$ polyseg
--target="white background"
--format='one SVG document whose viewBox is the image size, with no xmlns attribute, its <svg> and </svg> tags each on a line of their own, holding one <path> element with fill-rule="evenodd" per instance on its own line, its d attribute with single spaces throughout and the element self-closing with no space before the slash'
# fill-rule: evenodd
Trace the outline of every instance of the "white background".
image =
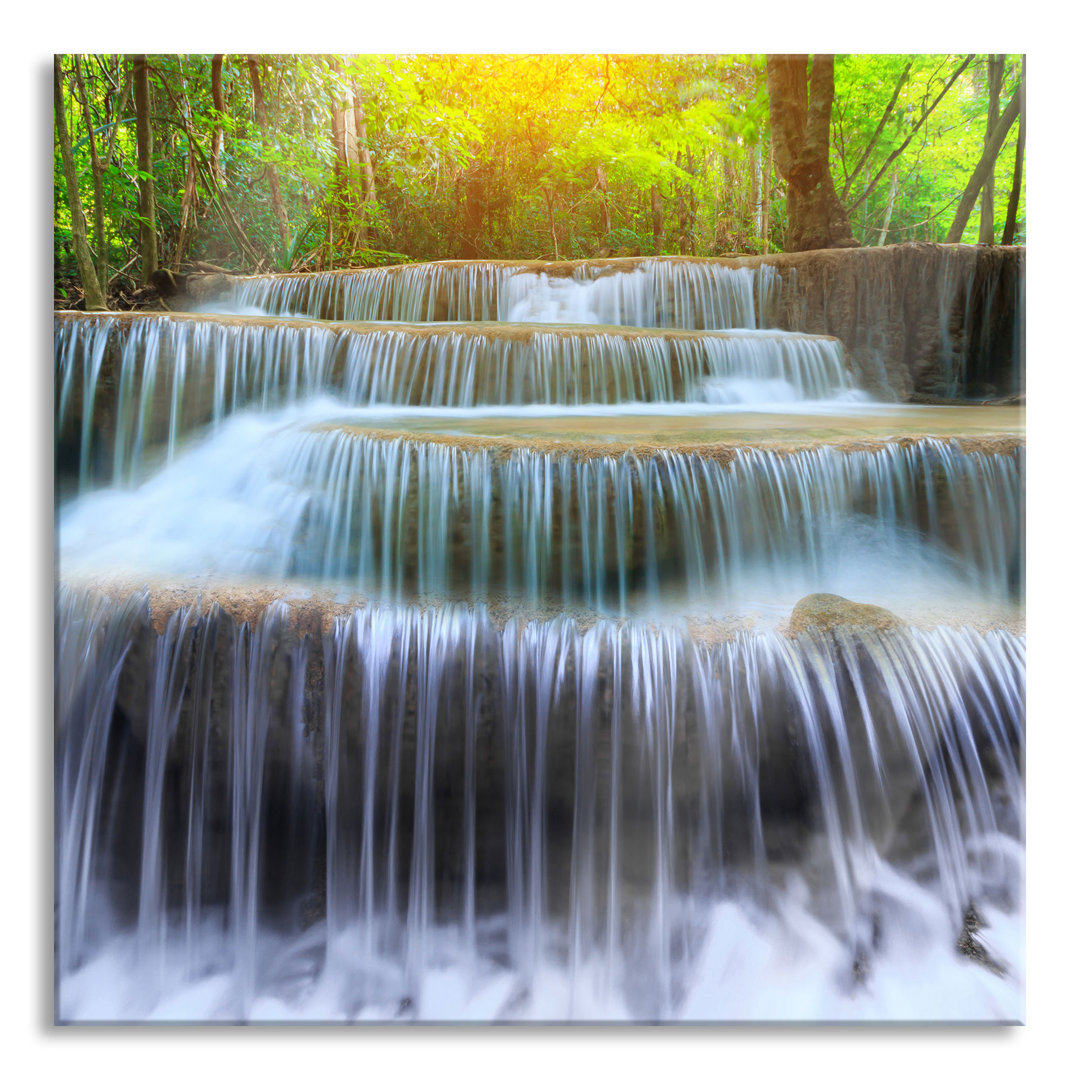
<svg viewBox="0 0 1080 1080">
<path fill-rule="evenodd" d="M 464 3 L 399 0 L 379 3 L 225 3 L 13 2 L 6 10 L 0 217 L 5 329 L 0 340 L 0 402 L 7 509 L 0 530 L 5 552 L 0 769 L 0 976 L 1 1070 L 8 1076 L 240 1078 L 470 1078 L 504 1073 L 510 1077 L 687 1080 L 841 1077 L 966 1078 L 1069 1075 L 1076 1068 L 1075 1035 L 1080 1023 L 1078 847 L 1080 812 L 1076 522 L 1078 395 L 1077 126 L 1077 19 L 1057 5 L 982 3 L 732 3 L 516 1 Z M 838 52 L 1028 52 L 1028 336 L 1029 443 L 1028 974 L 1026 1028 L 893 1027 L 270 1029 L 53 1029 L 52 1022 L 52 701 L 51 291 L 52 169 L 51 57 L 53 52 L 751 52 Z"/>
</svg>

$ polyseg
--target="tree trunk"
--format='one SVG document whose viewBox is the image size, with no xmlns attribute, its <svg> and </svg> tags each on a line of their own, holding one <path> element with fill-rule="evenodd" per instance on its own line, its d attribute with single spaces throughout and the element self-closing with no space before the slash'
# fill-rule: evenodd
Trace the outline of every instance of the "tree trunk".
<svg viewBox="0 0 1080 1080">
<path fill-rule="evenodd" d="M 153 136 L 151 124 L 147 57 L 143 54 L 133 55 L 133 72 L 136 120 L 138 187 L 140 223 L 139 231 L 141 259 L 141 279 L 144 285 L 150 285 L 152 275 L 157 268 L 156 205 L 153 172 Z"/>
<path fill-rule="evenodd" d="M 877 246 L 884 246 L 886 241 L 893 211 L 897 189 L 898 179 L 898 173 L 894 171 L 891 178 L 888 200 L 884 220 L 880 232 Z"/>
<path fill-rule="evenodd" d="M 197 174 L 192 136 L 192 114 L 182 58 L 178 53 L 177 59 L 180 82 L 179 90 L 181 106 L 187 140 L 187 166 L 184 189 L 181 202 L 181 211 L 178 238 L 173 256 L 172 267 L 173 273 L 178 271 L 189 232 L 189 222 L 191 218 L 195 199 Z"/>
<path fill-rule="evenodd" d="M 549 224 L 553 241 L 554 253 L 554 260 L 559 261 L 559 250 L 554 211 L 553 196 L 547 187 L 542 188 L 548 212 Z"/>
<path fill-rule="evenodd" d="M 334 166 L 334 179 L 331 185 L 332 198 L 331 217 L 336 219 L 337 227 L 336 231 L 344 248 L 348 248 L 352 231 L 352 221 L 357 201 L 353 192 L 351 164 L 348 147 L 347 103 L 339 90 L 335 88 L 335 94 L 331 112 L 331 131 L 335 157 Z M 340 74 L 340 64 L 333 60 L 330 66 L 333 73 Z"/>
<path fill-rule="evenodd" d="M 664 244 L 664 217 L 662 196 L 658 185 L 653 184 L 650 190 L 650 194 L 653 240 L 654 244 L 654 253 L 658 255 L 663 254 Z"/>
<path fill-rule="evenodd" d="M 962 239 L 965 228 L 980 191 L 1004 143 L 1011 125 L 1019 113 L 1021 87 L 1018 87 L 1005 110 L 1000 117 L 969 182 L 963 193 L 955 216 L 946 238 L 946 243 L 959 243 Z"/>
<path fill-rule="evenodd" d="M 357 157 L 360 170 L 361 189 L 358 200 L 358 223 L 356 231 L 357 238 L 362 247 L 367 248 L 369 244 L 369 231 L 367 221 L 366 208 L 375 201 L 375 176 L 369 148 L 367 142 L 366 116 L 362 98 L 357 88 L 354 86 L 352 103 Z"/>
<path fill-rule="evenodd" d="M 471 259 L 482 258 L 484 253 L 481 244 L 485 203 L 485 186 L 483 177 L 479 172 L 471 171 L 466 174 L 464 185 L 464 217 L 462 258 Z M 550 217 L 550 200 L 545 188 L 544 195 L 548 201 Z"/>
<path fill-rule="evenodd" d="M 601 195 L 600 203 L 601 209 L 601 245 L 607 244 L 607 238 L 611 231 L 611 221 L 609 201 L 609 189 L 605 172 L 602 166 L 597 166 L 596 171 L 598 188 Z"/>
<path fill-rule="evenodd" d="M 1013 177 L 1005 224 L 1001 243 L 1008 246 L 1014 243 L 1016 223 L 1023 176 L 1026 123 L 1026 88 L 1026 56 L 1022 60 L 1020 88 L 1019 86 L 1020 102 L 1017 142 Z"/>
<path fill-rule="evenodd" d="M 374 168 L 368 144 L 366 121 L 366 115 L 363 99 L 358 90 L 354 88 L 353 97 L 353 109 L 358 158 L 361 169 L 361 177 L 364 202 L 372 202 L 376 196 L 376 186 Z"/>
<path fill-rule="evenodd" d="M 78 188 L 78 178 L 64 108 L 61 65 L 61 57 L 57 54 L 54 58 L 54 110 L 57 135 L 60 146 L 72 226 L 72 241 L 80 279 L 84 292 L 84 306 L 87 311 L 107 310 L 107 308 L 86 237 L 86 225 Z"/>
<path fill-rule="evenodd" d="M 741 187 L 739 174 L 730 158 L 725 157 L 723 163 L 723 174 L 726 194 L 725 207 L 728 224 L 729 246 L 730 251 L 739 252 L 744 250 L 743 235 L 743 216 L 741 210 Z"/>
<path fill-rule="evenodd" d="M 989 96 L 986 131 L 984 142 L 984 149 L 988 144 L 999 116 L 1001 88 L 1004 68 L 1004 55 L 989 54 L 988 59 L 988 84 Z M 995 236 L 994 217 L 994 191 L 995 177 L 993 163 L 981 193 L 979 243 L 993 244 Z"/>
<path fill-rule="evenodd" d="M 689 234 L 690 230 L 689 221 L 688 205 L 690 194 L 688 185 L 680 184 L 678 188 L 677 209 L 678 233 L 678 240 L 679 254 L 688 255 L 690 250 Z M 681 151 L 677 153 L 676 165 L 684 168 L 686 172 L 691 172 L 692 159 L 688 149 L 685 154 Z"/>
<path fill-rule="evenodd" d="M 762 169 L 761 150 L 760 145 L 754 149 L 751 176 L 751 211 L 753 215 L 753 225 L 752 234 L 756 236 L 760 235 L 762 220 L 761 193 Z"/>
<path fill-rule="evenodd" d="M 195 194 L 197 177 L 194 154 L 189 149 L 187 171 L 181 205 L 181 214 L 178 238 L 173 260 L 173 272 L 178 271 L 186 242 L 188 238 L 189 224 Z"/>
<path fill-rule="evenodd" d="M 222 67 L 224 54 L 214 54 L 211 63 L 212 100 L 215 114 L 212 132 L 210 167 L 214 183 L 224 189 L 226 180 L 222 158 L 224 143 L 224 126 L 222 120 L 225 114 L 225 104 L 222 83 Z"/>
<path fill-rule="evenodd" d="M 774 156 L 778 171 L 787 182 L 788 231 L 785 248 L 789 251 L 858 246 L 852 234 L 848 214 L 836 194 L 828 164 L 830 123 L 834 89 L 834 57 L 824 54 L 815 55 L 807 81 L 807 54 L 791 56 L 768 55 L 766 64 Z"/>
<path fill-rule="evenodd" d="M 763 174 L 762 193 L 762 253 L 768 253 L 769 249 L 771 202 L 771 180 L 773 168 L 773 153 L 770 141 L 765 170 Z"/>
<path fill-rule="evenodd" d="M 264 151 L 268 153 L 270 149 L 269 126 L 259 73 L 258 56 L 248 53 L 248 63 L 254 103 L 255 117 L 260 130 Z M 265 165 L 271 193 L 271 201 L 283 247 L 287 249 L 289 241 L 288 217 L 283 203 L 277 169 L 274 163 L 270 162 Z"/>
<path fill-rule="evenodd" d="M 852 167 L 849 175 L 840 195 L 843 200 L 847 199 L 853 182 L 869 159 L 873 151 L 886 127 L 888 119 L 892 113 L 901 91 L 907 81 L 912 64 L 909 60 L 898 79 L 891 98 L 885 109 L 873 134 L 859 158 Z"/>
<path fill-rule="evenodd" d="M 925 107 L 918 120 L 902 143 L 889 154 L 872 179 L 869 178 L 870 171 L 868 166 L 867 173 L 867 184 L 861 195 L 847 207 L 849 216 L 858 207 L 867 201 L 880 180 L 889 170 L 893 163 L 904 151 L 930 115 L 974 58 L 974 54 L 968 54 L 955 70 L 933 101 Z"/>
<path fill-rule="evenodd" d="M 94 197 L 94 224 L 98 282 L 103 295 L 107 292 L 108 270 L 108 254 L 105 236 L 105 223 L 103 185 L 105 166 L 98 154 L 94 123 L 90 106 L 90 100 L 83 77 L 80 57 L 76 54 L 74 58 L 75 76 L 88 134 Z"/>
</svg>

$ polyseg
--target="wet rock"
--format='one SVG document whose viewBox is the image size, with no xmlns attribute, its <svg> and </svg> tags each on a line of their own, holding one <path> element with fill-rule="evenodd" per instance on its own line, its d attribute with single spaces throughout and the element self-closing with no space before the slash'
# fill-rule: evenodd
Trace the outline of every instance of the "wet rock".
<svg viewBox="0 0 1080 1080">
<path fill-rule="evenodd" d="M 956 944 L 957 950 L 969 959 L 997 975 L 1002 977 L 1005 973 L 1005 969 L 988 952 L 984 944 L 979 940 L 977 935 L 983 924 L 974 903 L 970 903 L 964 917 L 963 928 Z"/>
<path fill-rule="evenodd" d="M 186 280 L 186 292 L 190 300 L 194 303 L 201 303 L 227 296 L 231 287 L 229 275 L 221 273 L 204 273 L 200 274 L 189 275 Z"/>
<path fill-rule="evenodd" d="M 906 624 L 895 614 L 880 606 L 855 602 L 834 594 L 816 593 L 802 598 L 795 606 L 789 619 L 789 632 L 794 635 L 814 629 L 825 632 L 831 632 L 842 628 L 849 629 L 879 631 L 901 628 Z"/>
<path fill-rule="evenodd" d="M 769 322 L 788 330 L 831 334 L 841 339 L 862 385 L 876 393 L 911 401 L 913 394 L 956 399 L 1012 396 L 1024 392 L 1024 335 L 1025 249 L 1021 247 L 929 244 L 914 242 L 877 248 L 836 249 L 756 256 L 737 260 L 743 266 L 771 265 L 784 280 Z"/>
</svg>

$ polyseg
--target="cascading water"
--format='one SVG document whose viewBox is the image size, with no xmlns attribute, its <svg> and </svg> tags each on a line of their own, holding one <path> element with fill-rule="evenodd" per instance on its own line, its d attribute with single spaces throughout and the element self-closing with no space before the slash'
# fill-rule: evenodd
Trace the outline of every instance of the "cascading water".
<svg viewBox="0 0 1080 1080">
<path fill-rule="evenodd" d="M 1024 711 L 1023 556 L 1024 447 L 1011 413 L 887 406 L 866 399 L 838 341 L 770 330 L 779 275 L 688 260 L 648 260 L 644 265 L 578 264 L 561 277 L 516 264 L 446 264 L 242 281 L 234 299 L 280 312 L 418 321 L 415 326 L 207 316 L 58 316 L 56 336 L 58 535 L 56 630 L 57 1014 L 63 1020 L 1019 1019 L 1023 1012 Z M 796 624 L 800 596 L 824 591 L 891 608 Z"/>
<path fill-rule="evenodd" d="M 974 895 L 1014 905 L 1024 797 L 1017 762 L 1022 751 L 1023 638 L 961 630 L 798 638 L 745 632 L 710 645 L 677 630 L 601 620 L 585 630 L 568 619 L 497 624 L 467 606 L 364 608 L 302 637 L 279 600 L 251 628 L 214 609 L 176 608 L 155 632 L 146 594 L 123 601 L 65 589 L 60 595 L 61 653 L 78 652 L 82 665 L 58 663 L 62 762 L 89 761 L 86 773 L 57 779 L 67 845 L 60 852 L 62 954 L 72 972 L 68 1016 L 96 1019 L 94 938 L 138 866 L 143 888 L 118 953 L 160 964 L 149 986 L 141 966 L 120 975 L 104 1008 L 119 1015 L 279 1016 L 456 1018 L 460 1005 L 512 1020 L 567 1015 L 680 1017 L 722 974 L 701 964 L 702 944 L 744 898 L 760 935 L 772 921 L 800 956 L 824 964 L 815 979 L 845 1013 L 875 1016 L 874 1000 L 851 997 L 856 956 L 876 950 L 893 964 L 923 931 L 948 935 Z M 789 912 L 804 884 L 775 881 L 774 859 L 813 884 L 810 901 Z M 760 974 L 761 955 L 739 966 L 721 999 Z M 320 709 L 304 710 L 314 680 L 322 684 Z M 946 998 L 911 1006 L 933 1016 Z M 904 911 L 905 891 L 919 893 L 917 911 Z M 790 730 L 767 723 L 782 714 Z"/>
<path fill-rule="evenodd" d="M 135 490 L 105 490 L 61 510 L 62 558 L 96 567 L 123 566 L 146 573 L 261 576 L 350 583 L 368 595 L 402 599 L 416 594 L 484 599 L 497 591 L 536 606 L 551 597 L 615 613 L 669 596 L 713 610 L 768 593 L 783 595 L 789 605 L 816 586 L 844 592 L 842 582 L 887 571 L 902 591 L 969 587 L 1001 599 L 1020 592 L 1024 448 L 1008 438 L 989 451 L 934 439 L 880 441 L 871 448 L 821 446 L 796 452 L 737 447 L 719 455 L 704 450 L 571 454 L 369 435 L 352 427 L 368 414 L 319 400 L 263 419 L 245 414 Z"/>
<path fill-rule="evenodd" d="M 496 320 L 526 323 L 559 322 L 712 329 L 769 325 L 755 318 L 755 296 L 760 307 L 774 297 L 779 278 L 770 267 L 747 269 L 691 260 L 652 259 L 636 262 L 628 273 L 618 267 L 592 263 L 566 264 L 571 276 L 549 276 L 543 265 L 452 262 L 352 271 L 237 279 L 229 302 L 237 308 L 254 308 L 275 314 L 358 320 L 387 319 L 407 322 Z"/>
<path fill-rule="evenodd" d="M 244 408 L 268 409 L 329 392 L 349 404 L 456 407 L 709 402 L 747 405 L 846 399 L 856 394 L 838 341 L 782 332 L 685 334 L 648 332 L 483 328 L 392 328 L 238 320 L 228 323 L 185 317 L 57 316 L 55 346 L 57 377 L 57 434 L 61 464 L 75 457 L 81 487 L 95 477 L 115 481 L 138 479 L 145 471 L 143 455 L 161 449 L 171 459 L 183 438 Z"/>
</svg>

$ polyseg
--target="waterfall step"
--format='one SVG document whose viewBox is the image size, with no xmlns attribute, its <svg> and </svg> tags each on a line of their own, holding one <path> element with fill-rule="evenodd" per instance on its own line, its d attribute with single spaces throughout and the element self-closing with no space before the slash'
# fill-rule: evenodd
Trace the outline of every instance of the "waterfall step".
<svg viewBox="0 0 1080 1080">
<path fill-rule="evenodd" d="M 778 632 L 792 637 L 812 628 L 845 630 L 844 619 L 808 618 L 804 609 L 821 594 L 813 594 L 775 605 L 749 604 L 742 611 L 689 613 L 684 606 L 651 610 L 644 616 L 602 613 L 581 604 L 556 603 L 535 607 L 523 606 L 518 599 L 495 595 L 473 603 L 455 597 L 440 601 L 411 597 L 393 601 L 334 583 L 251 577 L 231 578 L 209 573 L 163 576 L 120 569 L 84 571 L 74 568 L 65 574 L 59 590 L 87 598 L 82 602 L 116 609 L 132 603 L 145 608 L 147 622 L 159 635 L 178 610 L 203 615 L 218 609 L 238 626 L 257 627 L 269 610 L 280 609 L 293 635 L 318 637 L 359 611 L 376 609 L 390 612 L 433 611 L 444 608 L 471 612 L 501 632 L 510 624 L 546 623 L 562 615 L 582 634 L 600 625 L 635 625 L 642 631 L 675 632 L 703 646 L 717 645 L 750 635 Z M 963 600 L 892 597 L 889 613 L 909 631 L 965 630 L 982 635 L 1000 632 L 1023 640 L 1027 632 L 1024 606 L 983 597 L 966 596 Z M 841 609 L 880 608 L 878 604 L 838 598 L 834 605 Z M 866 620 L 854 630 L 870 637 L 886 623 Z M 871 588 L 862 596 L 880 601 L 883 591 Z"/>
<path fill-rule="evenodd" d="M 138 481 L 163 454 L 171 457 L 187 438 L 244 407 L 266 410 L 329 393 L 347 405 L 367 407 L 370 419 L 389 416 L 391 426 L 431 430 L 488 437 L 511 434 L 546 439 L 677 446 L 694 442 L 778 442 L 909 433 L 942 435 L 1023 431 L 1023 407 L 903 407 L 848 400 L 840 345 L 830 339 L 774 332 L 718 333 L 498 325 L 442 327 L 350 325 L 262 319 L 70 313 L 56 317 L 57 471 L 63 493 L 72 474 L 85 487 L 92 483 Z"/>
<path fill-rule="evenodd" d="M 1011 453 L 1025 444 L 1025 406 L 935 406 L 823 407 L 810 404 L 806 408 L 766 411 L 695 406 L 564 407 L 549 409 L 502 407 L 486 409 L 358 409 L 351 420 L 345 409 L 329 423 L 355 434 L 381 438 L 402 438 L 454 446 L 462 450 L 489 450 L 501 456 L 518 449 L 580 457 L 615 456 L 631 452 L 648 455 L 662 449 L 672 453 L 726 457 L 737 448 L 782 452 L 805 452 L 821 446 L 843 451 L 879 449 L 890 443 L 912 443 L 931 438 L 956 443 L 961 452 Z"/>
<path fill-rule="evenodd" d="M 226 301 L 239 309 L 255 307 L 272 314 L 302 314 L 316 317 L 357 319 L 392 319 L 408 321 L 481 320 L 601 323 L 698 329 L 766 326 L 780 278 L 770 266 L 747 268 L 727 260 L 675 257 L 547 262 L 519 261 L 451 261 L 362 269 L 221 279 Z"/>
<path fill-rule="evenodd" d="M 313 423 L 310 410 L 298 421 L 238 415 L 215 437 L 188 451 L 139 488 L 92 493 L 61 509 L 61 556 L 71 568 L 136 569 L 161 575 L 200 573 L 338 582 L 384 598 L 513 596 L 533 606 L 556 602 L 618 613 L 669 602 L 728 612 L 751 597 L 774 604 L 813 591 L 863 591 L 870 582 L 890 592 L 940 598 L 976 590 L 997 602 L 1022 595 L 1024 448 L 1019 438 L 1001 435 L 952 440 L 898 438 L 774 448 L 708 444 L 695 449 L 594 444 L 545 450 L 534 444 L 380 432 L 343 424 L 331 413 Z"/>
<path fill-rule="evenodd" d="M 838 335 L 844 342 L 861 385 L 875 394 L 907 400 L 913 392 L 948 398 L 1000 398 L 1024 392 L 1024 346 L 1025 250 L 1013 247 L 908 243 L 881 247 L 802 252 L 721 259 L 639 258 L 548 264 L 524 262 L 452 262 L 239 279 L 216 276 L 202 284 L 219 307 L 235 306 L 238 298 L 263 311 L 370 318 L 433 319 L 532 319 L 630 323 L 648 325 L 777 327 Z"/>
<path fill-rule="evenodd" d="M 244 407 L 268 408 L 321 394 L 331 394 L 351 405 L 392 405 L 454 408 L 705 403 L 746 407 L 850 399 L 854 394 L 841 347 L 834 339 L 774 331 L 700 332 L 495 324 L 422 326 L 327 323 L 297 320 L 176 315 L 83 315 L 64 313 L 55 318 L 57 442 L 80 445 L 93 438 L 98 455 L 174 443 L 184 435 Z"/>
<path fill-rule="evenodd" d="M 179 957 L 161 968 L 174 984 L 215 971 L 253 984 L 226 1015 L 246 1017 L 253 992 L 295 999 L 316 970 L 358 972 L 340 992 L 359 1005 L 397 1005 L 422 971 L 442 963 L 447 925 L 477 971 L 506 970 L 528 980 L 537 962 L 557 954 L 629 974 L 619 982 L 644 1016 L 672 1016 L 699 972 L 692 937 L 723 900 L 757 898 L 762 914 L 798 902 L 797 917 L 830 945 L 826 970 L 835 978 L 864 950 L 874 957 L 909 931 L 903 918 L 914 908 L 951 947 L 969 905 L 1018 903 L 1017 837 L 1023 837 L 1024 639 L 1005 634 L 942 629 L 830 638 L 765 633 L 705 645 L 677 630 L 603 621 L 584 631 L 566 618 L 500 627 L 466 608 L 368 608 L 336 619 L 317 636 L 297 637 L 283 604 L 271 605 L 255 625 L 238 625 L 223 611 L 176 608 L 159 630 L 148 622 L 145 594 L 118 605 L 65 588 L 58 597 L 57 804 L 58 953 L 65 1015 L 77 1005 L 80 968 L 92 985 L 101 932 L 87 913 L 109 904 L 110 930 Z M 247 964 L 255 934 L 295 952 L 309 940 L 315 964 Z M 154 1009 L 162 984 L 149 981 L 138 1006 Z M 818 885 L 796 902 L 793 874 Z M 149 970 L 160 952 L 135 952 L 140 970 Z"/>
</svg>

